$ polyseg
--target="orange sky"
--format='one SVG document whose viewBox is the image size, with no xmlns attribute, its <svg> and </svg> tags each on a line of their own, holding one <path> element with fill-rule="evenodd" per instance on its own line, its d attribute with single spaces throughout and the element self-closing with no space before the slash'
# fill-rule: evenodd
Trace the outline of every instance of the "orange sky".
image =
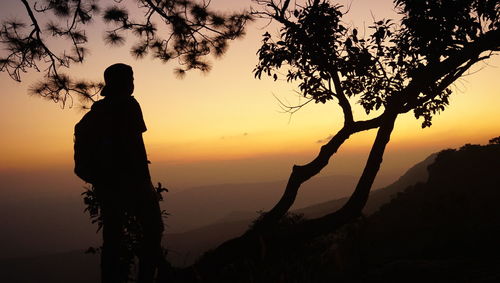
<svg viewBox="0 0 500 283">
<path fill-rule="evenodd" d="M 98 22 L 88 31 L 91 54 L 85 64 L 71 68 L 71 75 L 91 79 L 101 79 L 103 70 L 114 62 L 125 62 L 134 67 L 136 89 L 134 94 L 140 103 L 149 129 L 145 136 L 149 157 L 153 162 L 153 172 L 162 173 L 154 164 L 164 164 L 169 176 L 180 184 L 183 178 L 198 178 L 207 183 L 285 178 L 293 162 L 305 162 L 313 158 L 320 146 L 318 142 L 336 131 L 341 121 L 338 107 L 333 103 L 325 105 L 309 105 L 292 116 L 282 113 L 274 95 L 293 104 L 298 101 L 293 85 L 266 79 L 256 80 L 251 72 L 257 61 L 255 54 L 264 31 L 277 32 L 275 27 L 264 28 L 264 22 L 250 24 L 246 38 L 232 43 L 226 55 L 213 62 L 213 70 L 205 75 L 193 71 L 180 81 L 173 75 L 174 61 L 166 65 L 150 59 L 136 61 L 131 58 L 127 47 L 109 48 L 102 43 L 102 24 Z M 434 118 L 433 126 L 429 129 L 420 129 L 421 121 L 415 120 L 412 113 L 402 116 L 398 121 L 385 159 L 384 172 L 397 174 L 434 151 L 467 143 L 485 143 L 489 138 L 500 135 L 500 89 L 498 84 L 500 60 L 497 56 L 487 63 L 474 68 L 486 67 L 479 72 L 461 79 L 454 87 L 455 91 L 447 110 Z M 14 82 L 4 73 L 0 73 L 0 133 L 0 170 L 49 168 L 65 166 L 72 170 L 72 144 L 73 126 L 84 113 L 75 109 L 62 109 L 59 105 L 26 95 L 28 86 L 40 77 L 40 73 L 31 72 L 24 75 L 22 84 Z M 352 137 L 341 149 L 340 160 L 327 173 L 351 173 L 360 166 L 373 138 L 373 131 Z M 346 19 L 347 23 L 360 27 L 370 25 L 372 12 L 377 18 L 395 17 L 391 1 L 352 0 L 340 2 L 352 2 L 350 17 Z M 0 18 L 23 17 L 21 3 L 1 1 Z M 226 10 L 241 9 L 250 6 L 250 1 L 213 0 L 213 8 Z M 361 119 L 363 111 L 358 107 L 355 111 Z M 215 171 L 211 166 L 226 164 Z M 128 46 L 135 41 L 129 38 Z"/>
</svg>

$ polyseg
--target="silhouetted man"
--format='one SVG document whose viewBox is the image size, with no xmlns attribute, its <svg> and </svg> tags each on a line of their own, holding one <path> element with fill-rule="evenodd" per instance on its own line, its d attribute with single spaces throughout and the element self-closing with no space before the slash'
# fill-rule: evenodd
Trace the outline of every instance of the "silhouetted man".
<svg viewBox="0 0 500 283">
<path fill-rule="evenodd" d="M 99 174 L 94 186 L 102 206 L 103 228 L 103 247 L 101 259 L 102 282 L 107 283 L 127 282 L 127 278 L 123 278 L 125 266 L 121 266 L 120 261 L 124 251 L 122 245 L 125 219 L 127 215 L 134 215 L 142 228 L 142 239 L 140 243 L 138 282 L 153 282 L 154 274 L 162 256 L 160 243 L 163 230 L 163 225 L 157 196 L 151 183 L 146 152 L 142 136 L 146 129 L 140 106 L 132 95 L 134 88 L 132 67 L 124 64 L 114 64 L 106 69 L 104 73 L 105 85 L 101 93 L 105 98 L 94 103 L 91 110 L 98 112 L 102 141 L 102 145 L 99 151 Z"/>
</svg>

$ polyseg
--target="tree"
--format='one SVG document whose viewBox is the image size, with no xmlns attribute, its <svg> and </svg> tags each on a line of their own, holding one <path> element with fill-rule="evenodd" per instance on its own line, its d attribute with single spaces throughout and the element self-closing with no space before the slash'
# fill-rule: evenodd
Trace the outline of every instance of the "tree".
<svg viewBox="0 0 500 283">
<path fill-rule="evenodd" d="M 188 70 L 197 69 L 205 72 L 210 69 L 210 65 L 205 59 L 209 53 L 219 57 L 227 50 L 228 42 L 243 35 L 245 23 L 252 18 L 245 12 L 226 15 L 209 10 L 210 1 L 180 0 L 137 0 L 137 9 L 144 13 L 144 17 L 136 21 L 130 18 L 127 6 L 120 0 L 108 1 L 106 8 L 102 12 L 98 3 L 104 1 L 92 0 L 42 0 L 31 5 L 27 0 L 19 0 L 26 10 L 28 21 L 2 21 L 0 32 L 0 45 L 6 52 L 0 55 L 0 71 L 8 73 L 13 80 L 21 81 L 22 73 L 32 70 L 44 70 L 44 78 L 30 89 L 32 93 L 65 105 L 68 100 L 72 102 L 74 96 L 84 101 L 95 101 L 102 86 L 100 82 L 89 82 L 84 79 L 74 79 L 65 74 L 61 69 L 68 69 L 73 63 L 84 63 L 88 52 L 86 46 L 87 40 L 86 29 L 98 15 L 110 26 L 108 30 L 104 31 L 106 44 L 119 45 L 124 43 L 126 33 L 132 33 L 137 39 L 137 43 L 131 48 L 131 55 L 141 59 L 149 53 L 156 59 L 166 62 L 176 59 L 179 65 L 175 72 L 181 76 Z M 58 54 L 54 49 L 54 43 L 61 40 L 71 46 Z M 50 17 L 52 20 L 42 27 L 41 17 Z"/>
<path fill-rule="evenodd" d="M 489 144 L 500 144 L 500 136 L 498 137 L 496 137 L 489 140 Z"/>
<path fill-rule="evenodd" d="M 432 115 L 444 110 L 452 93 L 450 86 L 476 63 L 492 57 L 493 53 L 500 50 L 499 13 L 500 4 L 496 1 L 477 1 L 473 0 L 435 1 L 395 0 L 395 7 L 403 17 L 399 26 L 395 24 L 390 19 L 377 21 L 370 27 L 371 33 L 365 38 L 361 37 L 356 29 L 343 26 L 341 6 L 322 0 L 307 1 L 305 6 L 290 7 L 290 1 L 256 0 L 264 9 L 254 12 L 258 16 L 276 21 L 282 26 L 276 40 L 268 33 L 264 34 L 262 47 L 258 50 L 259 62 L 253 73 L 259 78 L 264 74 L 279 79 L 279 70 L 286 72 L 286 81 L 298 81 L 301 95 L 317 103 L 336 101 L 342 110 L 344 119 L 343 127 L 324 145 L 316 158 L 304 166 L 294 166 L 283 197 L 264 217 L 263 221 L 275 221 L 288 211 L 301 184 L 321 171 L 328 163 L 330 158 L 352 134 L 371 129 L 379 129 L 363 172 L 353 194 L 345 206 L 335 214 L 315 221 L 319 223 L 329 223 L 341 215 L 359 215 L 368 197 L 369 191 L 380 166 L 385 147 L 389 141 L 397 115 L 413 111 L 416 118 L 423 118 L 422 127 L 431 127 Z M 381 114 L 369 120 L 354 121 L 351 105 L 357 99 L 368 115 L 378 109 Z"/>
<path fill-rule="evenodd" d="M 453 91 L 449 87 L 475 64 L 489 58 L 500 50 L 500 3 L 490 0 L 440 0 L 432 1 L 410 0 L 394 0 L 394 6 L 403 19 L 398 25 L 389 19 L 378 20 L 370 27 L 371 31 L 368 36 L 362 37 L 356 28 L 348 27 L 343 24 L 341 6 L 333 4 L 327 0 L 308 0 L 301 4 L 292 5 L 290 0 L 254 0 L 260 7 L 253 11 L 254 16 L 277 22 L 281 26 L 279 35 L 273 36 L 267 32 L 263 35 L 262 45 L 258 52 L 258 63 L 254 71 L 255 77 L 270 76 L 275 80 L 284 76 L 289 82 L 297 82 L 301 95 L 308 99 L 307 103 L 287 108 L 292 112 L 312 101 L 319 103 L 336 102 L 340 106 L 344 120 L 343 126 L 320 150 L 317 156 L 307 165 L 294 165 L 282 197 L 271 210 L 263 214 L 259 222 L 242 236 L 228 241 L 206 256 L 196 265 L 197 271 L 208 265 L 213 270 L 214 265 L 243 259 L 239 254 L 248 253 L 258 260 L 263 255 L 259 252 L 264 247 L 270 248 L 284 241 L 302 242 L 334 231 L 359 217 L 368 198 L 371 187 L 381 165 L 385 148 L 389 141 L 398 115 L 412 111 L 417 119 L 423 118 L 422 127 L 431 127 L 433 115 L 445 110 Z M 374 128 L 377 133 L 363 171 L 353 193 L 345 205 L 337 211 L 319 218 L 302 221 L 285 229 L 275 229 L 276 224 L 283 220 L 294 201 L 301 184 L 319 173 L 329 163 L 331 158 L 351 135 Z M 357 99 L 367 113 L 374 115 L 371 119 L 358 121 L 353 118 L 352 105 Z"/>
</svg>

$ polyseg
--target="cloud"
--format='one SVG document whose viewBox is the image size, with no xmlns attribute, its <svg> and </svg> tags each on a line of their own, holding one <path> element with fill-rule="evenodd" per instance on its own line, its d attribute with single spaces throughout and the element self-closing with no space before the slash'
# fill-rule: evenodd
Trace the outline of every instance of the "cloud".
<svg viewBox="0 0 500 283">
<path fill-rule="evenodd" d="M 329 135 L 329 136 L 323 139 L 320 139 L 315 142 L 318 143 L 323 144 L 327 142 L 333 138 L 333 135 Z"/>
<path fill-rule="evenodd" d="M 220 139 L 224 140 L 228 139 L 232 139 L 246 137 L 250 134 L 247 132 L 243 132 L 245 133 L 237 135 L 225 136 L 220 136 L 222 137 Z"/>
</svg>

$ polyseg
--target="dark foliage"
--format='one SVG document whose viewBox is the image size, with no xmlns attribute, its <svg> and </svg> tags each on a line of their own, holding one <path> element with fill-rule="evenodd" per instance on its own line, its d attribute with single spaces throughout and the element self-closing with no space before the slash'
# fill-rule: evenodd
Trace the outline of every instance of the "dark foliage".
<svg viewBox="0 0 500 283">
<path fill-rule="evenodd" d="M 85 46 L 87 39 L 84 27 L 92 22 L 94 16 L 98 13 L 99 9 L 93 0 L 46 0 L 37 2 L 32 6 L 25 0 L 20 0 L 26 11 L 28 18 L 27 22 L 2 20 L 0 31 L 0 45 L 3 50 L 0 57 L 0 71 L 8 73 L 13 80 L 21 81 L 21 74 L 32 70 L 45 72 L 45 79 L 32 87 L 30 91 L 35 94 L 66 105 L 68 99 L 72 102 L 71 92 L 85 100 L 92 99 L 99 91 L 102 86 L 98 83 L 91 83 L 84 81 L 73 80 L 58 70 L 62 67 L 69 68 L 72 63 L 80 63 L 84 61 L 87 53 Z M 49 39 L 63 40 L 69 43 L 70 47 L 59 55 L 48 43 Z M 52 21 L 44 27 L 40 25 L 39 15 L 50 14 L 65 25 Z"/>
<path fill-rule="evenodd" d="M 175 72 L 182 77 L 188 70 L 196 69 L 207 72 L 211 66 L 205 59 L 209 53 L 219 57 L 226 51 L 229 41 L 243 36 L 245 23 L 252 18 L 246 13 L 223 14 L 209 10 L 209 1 L 181 0 L 137 0 L 137 9 L 145 15 L 136 21 L 131 18 L 125 4 L 120 1 L 111 1 L 103 11 L 100 7 L 103 1 L 93 0 L 43 0 L 30 5 L 27 0 L 19 0 L 24 6 L 28 17 L 28 21 L 2 21 L 0 32 L 0 45 L 4 51 L 0 54 L 0 71 L 8 73 L 13 80 L 21 81 L 21 74 L 32 70 L 45 72 L 44 79 L 31 88 L 30 92 L 66 105 L 69 99 L 69 105 L 73 105 L 73 95 L 83 100 L 84 106 L 87 102 L 97 100 L 99 91 L 103 87 L 100 83 L 74 79 L 63 73 L 62 69 L 69 69 L 72 63 L 84 63 L 88 52 L 86 29 L 98 15 L 112 27 L 105 31 L 104 41 L 112 46 L 124 44 L 127 32 L 133 34 L 137 39 L 137 43 L 132 47 L 131 54 L 136 58 L 142 58 L 150 52 L 154 58 L 167 62 L 177 58 L 179 66 Z M 69 43 L 69 47 L 58 53 L 49 42 L 60 39 L 65 43 Z M 44 27 L 40 25 L 42 16 L 54 19 Z"/>
<path fill-rule="evenodd" d="M 369 28 L 368 34 L 362 36 L 357 28 L 346 26 L 342 19 L 343 7 L 327 1 L 307 1 L 308 5 L 302 6 L 288 7 L 290 1 L 261 0 L 256 2 L 266 7 L 266 11 L 255 11 L 256 15 L 266 18 L 270 18 L 282 24 L 280 34 L 275 37 L 266 32 L 263 36 L 263 44 L 258 52 L 259 62 L 254 71 L 255 77 L 260 78 L 264 74 L 273 77 L 275 81 L 281 76 L 279 71 L 285 71 L 286 81 L 298 81 L 301 95 L 318 103 L 338 99 L 340 104 L 344 97 L 355 97 L 367 113 L 388 107 L 388 103 L 392 103 L 401 113 L 413 110 L 417 118 L 424 118 L 423 127 L 430 126 L 433 115 L 445 109 L 449 102 L 448 98 L 452 92 L 450 85 L 475 63 L 488 57 L 491 53 L 481 56 L 482 52 L 498 51 L 498 38 L 492 38 L 491 47 L 478 48 L 470 58 L 466 58 L 460 63 L 441 73 L 435 70 L 436 76 L 425 82 L 420 81 L 420 75 L 436 65 L 459 55 L 474 42 L 479 40 L 487 34 L 498 34 L 500 4 L 495 1 L 462 0 L 452 1 L 395 1 L 396 8 L 403 18 L 399 25 L 388 19 L 382 19 L 374 22 Z M 416 90 L 409 91 L 410 86 Z"/>
<path fill-rule="evenodd" d="M 492 144 L 500 144 L 500 136 L 498 137 L 496 137 L 489 140 L 489 143 Z"/>
<path fill-rule="evenodd" d="M 499 18 L 500 14 L 498 1 L 490 0 L 446 0 L 430 1 L 408 0 L 395 0 L 396 6 L 404 16 L 402 20 L 403 30 L 405 32 L 398 37 L 398 44 L 405 44 L 404 52 L 414 57 L 418 62 L 423 64 L 440 61 L 442 57 L 447 57 L 451 56 L 464 47 L 470 42 L 476 40 L 489 30 L 499 29 Z"/>
<path fill-rule="evenodd" d="M 103 17 L 106 22 L 113 24 L 115 28 L 106 32 L 105 42 L 120 45 L 124 40 L 124 32 L 130 31 L 137 37 L 138 41 L 131 51 L 132 56 L 140 59 L 150 53 L 157 59 L 166 62 L 177 58 L 181 67 L 177 70 L 178 74 L 183 74 L 190 69 L 198 69 L 202 71 L 209 71 L 210 65 L 202 58 L 211 53 L 218 57 L 226 51 L 229 40 L 241 37 L 244 33 L 244 24 L 251 19 L 249 15 L 245 13 L 226 15 L 208 10 L 209 1 L 196 2 L 192 0 L 178 1 L 164 0 L 160 1 L 138 0 L 139 8 L 145 11 L 144 18 L 138 21 L 133 20 L 128 16 L 129 12 L 123 7 L 116 5 L 106 8 Z M 165 26 L 169 30 L 165 31 L 163 27 L 159 27 L 158 22 Z M 154 22 L 154 16 L 158 17 L 160 21 Z"/>
<path fill-rule="evenodd" d="M 128 273 L 123 275 L 123 278 L 129 278 L 129 280 L 134 280 L 133 276 L 133 272 L 137 270 L 136 265 L 136 260 L 139 253 L 142 234 L 142 228 L 134 213 L 125 210 L 124 220 L 122 246 L 121 250 L 123 251 L 121 261 L 121 265 L 126 267 L 122 269 Z M 91 220 L 92 224 L 97 224 L 97 232 L 103 227 L 102 208 L 102 203 L 99 194 L 93 186 L 89 186 L 82 194 L 84 203 L 86 205 L 85 212 L 88 212 Z M 168 192 L 168 190 L 159 183 L 155 189 L 159 201 L 163 201 L 163 193 Z M 90 247 L 86 252 L 94 254 L 102 252 L 102 247 Z M 169 215 L 164 209 L 160 212 L 165 219 Z M 166 257 L 167 250 L 163 250 L 164 253 Z"/>
</svg>

